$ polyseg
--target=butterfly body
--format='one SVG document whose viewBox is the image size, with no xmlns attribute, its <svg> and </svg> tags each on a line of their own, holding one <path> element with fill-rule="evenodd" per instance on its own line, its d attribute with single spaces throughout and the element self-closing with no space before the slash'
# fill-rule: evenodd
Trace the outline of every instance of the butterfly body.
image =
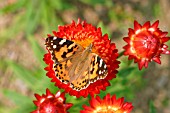
<svg viewBox="0 0 170 113">
<path fill-rule="evenodd" d="M 93 53 L 92 52 L 93 45 L 91 43 L 85 48 L 82 46 L 72 41 L 61 38 L 51 36 L 47 38 L 45 44 L 48 49 L 51 53 L 52 57 L 53 62 L 54 60 L 53 68 L 55 72 L 57 78 L 62 82 L 66 84 L 70 83 L 70 88 L 71 86 L 74 90 L 78 90 L 78 91 L 88 87 L 90 83 L 92 83 L 96 81 L 97 80 L 105 78 L 107 76 L 108 70 L 107 72 L 107 67 L 105 63 L 97 54 Z"/>
</svg>

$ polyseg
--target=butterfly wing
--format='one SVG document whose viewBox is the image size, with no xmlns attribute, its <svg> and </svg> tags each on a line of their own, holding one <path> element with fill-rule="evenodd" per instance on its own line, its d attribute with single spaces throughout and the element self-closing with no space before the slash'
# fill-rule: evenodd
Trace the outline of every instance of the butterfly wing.
<svg viewBox="0 0 170 113">
<path fill-rule="evenodd" d="M 73 63 L 75 60 L 72 59 L 76 59 L 74 57 L 81 53 L 83 51 L 83 47 L 82 47 L 74 42 L 72 41 L 61 38 L 56 37 L 52 36 L 51 37 L 47 37 L 46 40 L 45 44 L 48 49 L 50 52 L 52 56 L 52 60 L 54 61 L 53 68 L 55 72 L 56 76 L 60 81 L 64 83 L 68 83 L 70 79 L 70 74 L 69 76 L 68 69 L 70 69 L 72 67 Z"/>
<path fill-rule="evenodd" d="M 45 46 L 46 44 L 46 46 L 50 51 L 52 55 L 52 59 L 56 62 L 54 63 L 60 63 L 65 61 L 70 58 L 70 57 L 74 55 L 78 52 L 82 51 L 83 48 L 72 41 L 61 38 L 51 36 L 51 37 L 46 38 Z"/>
<path fill-rule="evenodd" d="M 94 82 L 99 79 L 104 79 L 107 74 L 107 67 L 103 60 L 96 54 L 94 53 L 88 53 L 90 54 L 84 64 L 78 65 L 80 60 L 80 58 L 84 50 L 85 49 L 81 46 L 72 41 L 61 38 L 51 36 L 47 38 L 45 44 L 48 49 L 51 53 L 53 61 L 54 61 L 53 68 L 55 72 L 56 76 L 61 82 L 66 83 L 64 84 L 70 83 L 70 88 L 71 86 L 74 90 L 78 90 L 78 91 L 87 87 L 88 87 L 89 84 Z M 77 71 L 77 69 L 80 70 L 79 68 L 82 68 L 81 71 Z"/>
<path fill-rule="evenodd" d="M 104 79 L 107 75 L 108 73 L 107 66 L 103 60 L 96 54 L 94 53 L 90 53 L 91 57 L 89 57 L 90 63 L 87 69 L 83 71 L 85 72 L 81 75 L 71 83 L 73 89 L 79 90 L 84 89 L 88 87 L 90 83 L 92 83 L 100 79 Z M 86 65 L 88 65 L 87 63 Z"/>
<path fill-rule="evenodd" d="M 90 78 L 90 83 L 92 83 L 99 79 L 104 79 L 107 75 L 108 73 L 107 66 L 103 60 L 103 59 L 100 58 L 97 54 L 93 53 L 92 52 L 93 56 L 91 60 L 90 71 L 90 76 L 89 80 Z"/>
</svg>

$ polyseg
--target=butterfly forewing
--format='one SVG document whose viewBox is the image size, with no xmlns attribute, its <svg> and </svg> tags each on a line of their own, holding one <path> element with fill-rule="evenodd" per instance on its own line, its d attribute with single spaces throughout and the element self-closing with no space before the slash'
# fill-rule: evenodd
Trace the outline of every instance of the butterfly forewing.
<svg viewBox="0 0 170 113">
<path fill-rule="evenodd" d="M 45 44 L 50 51 L 52 55 L 54 61 L 57 63 L 65 61 L 75 54 L 76 54 L 76 52 L 82 51 L 82 48 L 75 43 L 69 40 L 68 40 L 61 38 L 50 36 L 52 37 L 49 37 L 46 39 L 46 43 Z"/>
</svg>

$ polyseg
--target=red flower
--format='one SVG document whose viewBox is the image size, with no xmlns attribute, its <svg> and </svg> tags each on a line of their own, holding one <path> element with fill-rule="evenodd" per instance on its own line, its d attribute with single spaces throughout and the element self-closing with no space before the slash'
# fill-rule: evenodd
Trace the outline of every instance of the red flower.
<svg viewBox="0 0 170 113">
<path fill-rule="evenodd" d="M 169 47 L 164 43 L 168 41 L 169 39 L 170 41 L 170 37 L 166 37 L 166 36 L 168 32 L 164 32 L 159 29 L 158 27 L 159 21 L 157 21 L 151 25 L 149 21 L 147 22 L 142 26 L 136 21 L 134 21 L 134 30 L 130 28 L 129 29 L 128 37 L 125 37 L 124 40 L 125 41 L 128 43 L 127 45 L 123 47 L 125 50 L 124 55 L 128 55 L 129 56 L 128 58 L 129 60 L 134 59 L 134 62 L 139 64 L 138 65 L 138 66 L 141 71 L 142 67 L 148 68 L 148 63 L 152 61 L 152 60 L 160 64 L 161 63 L 160 58 L 160 54 L 170 54 L 170 51 L 166 49 Z"/>
<path fill-rule="evenodd" d="M 128 102 L 125 102 L 124 104 L 124 99 L 123 97 L 116 100 L 116 96 L 114 94 L 111 98 L 110 95 L 111 94 L 107 94 L 103 99 L 103 100 L 98 96 L 95 97 L 97 98 L 92 97 L 92 99 L 88 102 L 90 103 L 90 107 L 85 105 L 83 105 L 84 110 L 81 110 L 80 113 L 130 113 L 133 108 L 132 104 Z"/>
<path fill-rule="evenodd" d="M 37 110 L 36 110 L 30 113 L 68 113 L 67 111 L 72 105 L 72 103 L 65 103 L 65 94 L 60 92 L 59 90 L 55 95 L 53 94 L 47 89 L 46 91 L 46 95 L 42 94 L 44 95 L 41 96 L 37 94 L 35 94 L 35 96 L 37 100 L 33 101 L 36 106 L 38 107 Z"/>
<path fill-rule="evenodd" d="M 44 69 L 48 71 L 47 76 L 53 79 L 51 81 L 56 83 L 54 84 L 60 88 L 66 89 L 65 90 L 67 93 L 68 91 L 70 95 L 73 95 L 77 97 L 84 96 L 82 97 L 87 97 L 89 93 L 92 97 L 94 94 L 98 94 L 100 91 L 101 90 L 106 90 L 106 87 L 110 85 L 109 81 L 107 80 L 110 80 L 116 77 L 117 70 L 116 70 L 119 66 L 118 67 L 119 62 L 116 60 L 118 56 L 117 50 L 115 44 L 110 41 L 107 34 L 103 35 L 102 34 L 101 29 L 95 27 L 90 24 L 86 23 L 86 21 L 82 21 L 82 23 L 79 18 L 77 25 L 74 21 L 70 24 L 58 27 L 58 31 L 53 31 L 54 36 L 67 39 L 79 44 L 85 48 L 91 44 L 93 45 L 92 52 L 97 54 L 98 55 L 103 59 L 107 66 L 108 72 L 107 76 L 103 79 L 98 80 L 90 84 L 87 88 L 79 90 L 79 91 L 73 89 L 67 84 L 65 84 L 58 79 L 57 80 L 55 72 L 53 69 L 53 60 L 51 59 L 52 57 L 50 52 L 44 55 L 44 60 L 48 66 Z M 52 35 L 47 35 L 50 36 Z"/>
</svg>

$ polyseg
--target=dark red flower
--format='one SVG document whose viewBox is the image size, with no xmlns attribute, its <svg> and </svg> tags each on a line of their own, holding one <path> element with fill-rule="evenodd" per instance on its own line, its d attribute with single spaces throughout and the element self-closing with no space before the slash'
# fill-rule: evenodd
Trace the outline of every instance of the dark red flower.
<svg viewBox="0 0 170 113">
<path fill-rule="evenodd" d="M 84 96 L 82 97 L 87 97 L 88 94 L 92 95 L 97 94 L 101 91 L 99 90 L 106 90 L 106 87 L 110 85 L 109 80 L 110 80 L 116 77 L 117 70 L 116 70 L 118 67 L 119 61 L 116 60 L 118 56 L 117 50 L 115 44 L 110 41 L 107 34 L 103 35 L 102 34 L 101 29 L 95 27 L 90 24 L 86 23 L 86 21 L 82 21 L 82 23 L 79 18 L 77 25 L 74 21 L 70 24 L 58 27 L 58 31 L 53 31 L 54 36 L 70 40 L 84 47 L 85 48 L 91 44 L 93 45 L 92 52 L 97 54 L 98 55 L 103 59 L 107 66 L 108 72 L 107 76 L 103 79 L 98 80 L 93 83 L 92 83 L 86 88 L 79 91 L 73 89 L 67 84 L 62 83 L 61 81 L 56 78 L 56 75 L 54 69 L 53 71 L 53 66 L 54 60 L 53 62 L 51 54 L 49 51 L 48 53 L 44 55 L 44 60 L 48 66 L 44 69 L 48 71 L 47 74 L 48 77 L 52 78 L 52 82 L 55 82 L 55 85 L 59 87 L 60 88 L 62 88 L 71 95 L 73 95 L 77 97 Z M 50 36 L 52 35 L 47 35 Z"/>
<path fill-rule="evenodd" d="M 44 94 L 41 96 L 37 94 L 35 94 L 35 96 L 37 100 L 33 101 L 36 106 L 38 107 L 37 110 L 36 110 L 30 113 L 70 113 L 66 111 L 72 106 L 72 103 L 65 103 L 66 97 L 65 99 L 65 94 L 60 92 L 59 90 L 55 95 L 53 94 L 47 89 L 46 92 L 45 96 Z"/>
<path fill-rule="evenodd" d="M 143 26 L 141 25 L 136 21 L 134 21 L 134 29 L 129 28 L 129 30 L 128 37 L 125 37 L 124 39 L 128 44 L 122 48 L 126 49 L 125 50 L 124 55 L 128 55 L 129 56 L 128 58 L 129 60 L 134 59 L 134 62 L 137 63 L 140 70 L 144 67 L 147 68 L 149 62 L 154 61 L 160 64 L 161 63 L 160 58 L 161 54 L 170 54 L 170 51 L 168 50 L 168 46 L 164 44 L 169 40 L 170 40 L 170 37 L 167 37 L 168 32 L 164 32 L 159 29 L 158 27 L 159 21 L 157 21 L 151 25 L 149 21 L 144 24 Z"/>
<path fill-rule="evenodd" d="M 108 94 L 102 99 L 98 96 L 95 97 L 97 98 L 91 97 L 93 98 L 89 101 L 90 105 L 90 106 L 83 105 L 84 110 L 81 110 L 80 113 L 130 113 L 133 108 L 132 104 L 128 102 L 124 102 L 124 98 L 123 97 L 118 99 L 117 100 L 115 95 L 114 95 L 110 97 L 110 94 Z"/>
</svg>

